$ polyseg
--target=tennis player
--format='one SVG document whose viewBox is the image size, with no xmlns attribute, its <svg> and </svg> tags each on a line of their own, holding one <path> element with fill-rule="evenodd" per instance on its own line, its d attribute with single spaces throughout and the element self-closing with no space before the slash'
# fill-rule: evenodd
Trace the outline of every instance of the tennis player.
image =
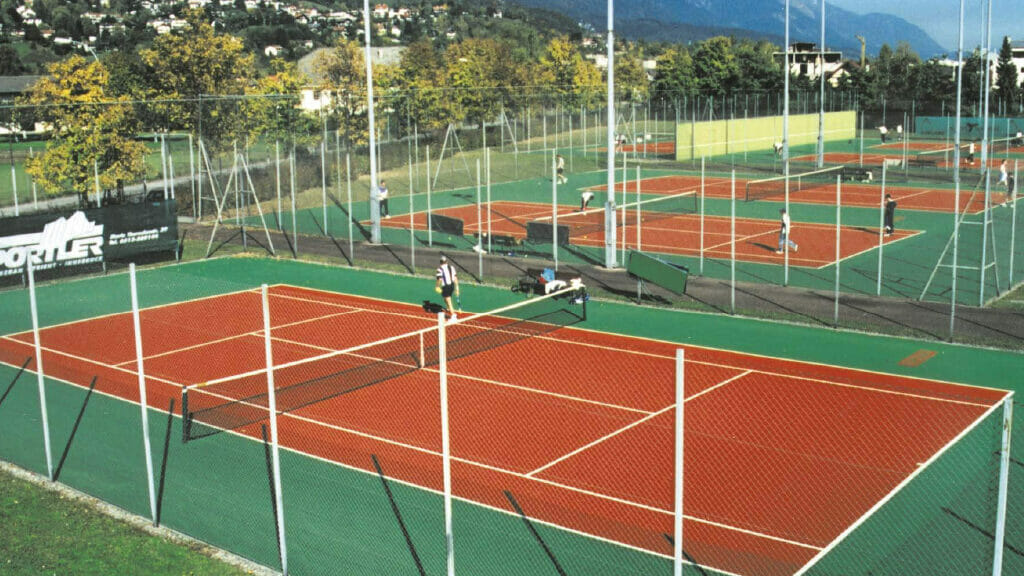
<svg viewBox="0 0 1024 576">
<path fill-rule="evenodd" d="M 784 209 L 780 209 L 781 221 L 781 226 L 779 235 L 778 248 L 776 251 L 777 254 L 782 254 L 786 245 L 792 248 L 794 252 L 798 252 L 798 245 L 790 238 L 791 228 L 791 222 L 788 212 Z"/>
<path fill-rule="evenodd" d="M 585 211 L 590 202 L 594 198 L 594 193 L 591 191 L 583 191 L 581 194 L 581 200 L 580 211 Z"/>
<path fill-rule="evenodd" d="M 436 278 L 435 291 L 441 294 L 445 304 L 445 315 L 448 320 L 452 322 L 456 321 L 457 317 L 452 302 L 452 294 L 459 295 L 459 287 L 456 270 L 448 261 L 447 257 L 443 255 L 440 258 L 440 264 L 436 273 Z"/>
</svg>

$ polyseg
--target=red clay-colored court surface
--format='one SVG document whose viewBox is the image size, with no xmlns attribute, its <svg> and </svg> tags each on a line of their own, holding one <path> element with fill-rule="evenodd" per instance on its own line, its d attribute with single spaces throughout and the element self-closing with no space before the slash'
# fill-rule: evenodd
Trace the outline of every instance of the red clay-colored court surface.
<svg viewBox="0 0 1024 576">
<path fill-rule="evenodd" d="M 1002 398 L 1002 391 L 686 346 L 685 414 L 685 528 L 687 553 L 707 567 L 739 575 L 791 575 Z M 537 337 L 516 341 L 449 362 L 450 418 L 454 495 L 459 498 L 508 511 L 505 490 L 511 491 L 535 520 L 669 558 L 672 550 L 664 536 L 673 532 L 674 344 L 564 327 Z M 442 488 L 439 376 L 435 369 L 425 368 L 280 415 L 280 441 L 284 447 L 368 472 L 371 453 L 379 456 L 397 479 L 435 490 Z M 260 293 L 247 291 L 142 310 L 141 321 L 150 406 L 164 410 L 186 385 L 263 367 Z M 416 306 L 278 284 L 270 289 L 274 359 L 281 363 L 437 324 L 435 318 Z M 43 362 L 52 377 L 80 383 L 97 374 L 97 390 L 138 402 L 131 317 L 127 312 L 42 329 Z M 0 337 L 0 360 L 18 365 L 33 353 L 30 332 Z M 257 426 L 237 430 L 258 440 Z M 204 318 L 203 333 L 196 331 L 195 318 Z"/>
<path fill-rule="evenodd" d="M 882 152 L 865 151 L 863 158 L 863 164 L 873 166 L 880 166 L 888 160 L 902 159 L 902 154 L 896 151 L 883 150 Z M 861 160 L 861 155 L 857 153 L 846 153 L 832 152 L 824 154 L 824 162 L 831 164 L 838 164 L 857 165 Z M 961 154 L 961 173 L 969 173 L 974 171 L 975 175 L 981 169 L 980 151 L 975 153 L 975 159 L 973 163 L 967 163 L 966 154 Z M 954 158 L 951 151 L 948 156 L 938 155 L 927 161 L 937 168 L 945 168 L 952 172 Z M 811 163 L 816 161 L 816 155 L 805 155 L 792 158 L 794 162 Z M 990 156 L 988 160 L 990 166 L 994 168 L 998 167 L 1004 158 L 996 156 Z M 911 162 L 918 159 L 914 155 L 910 155 Z"/>
<path fill-rule="evenodd" d="M 487 233 L 489 224 L 490 234 L 525 238 L 527 222 L 540 219 L 551 222 L 551 205 L 523 202 L 493 201 L 490 206 L 489 216 L 486 208 L 481 211 L 482 225 L 478 223 L 476 205 L 438 209 L 435 213 L 463 220 L 465 234 Z M 650 252 L 694 256 L 701 255 L 701 220 L 698 214 L 677 214 L 641 224 L 639 249 Z M 777 254 L 780 223 L 774 220 L 736 218 L 736 258 L 741 261 L 782 264 L 785 255 Z M 789 254 L 790 265 L 817 268 L 829 266 L 836 261 L 836 230 L 834 225 L 798 222 L 793 221 L 792 239 L 798 244 L 798 250 Z M 585 214 L 561 205 L 558 224 L 570 225 L 570 241 L 573 245 L 599 247 L 604 246 L 603 213 L 600 209 L 588 209 Z M 705 216 L 703 226 L 703 252 L 705 257 L 727 259 L 731 258 L 731 223 L 729 217 Z M 877 248 L 879 243 L 878 229 L 843 226 L 840 235 L 840 259 L 844 260 Z M 637 249 L 636 213 L 627 209 L 626 226 L 618 229 L 620 242 L 624 240 L 627 248 Z M 899 230 L 882 240 L 887 244 L 915 236 L 919 231 Z M 408 218 L 397 217 L 381 221 L 383 226 L 408 228 Z M 427 230 L 427 213 L 421 212 L 413 215 L 413 225 L 418 230 Z"/>
<path fill-rule="evenodd" d="M 952 213 L 956 195 L 952 189 L 897 186 L 887 183 L 886 192 L 895 198 L 902 209 Z M 640 185 L 642 194 L 676 194 L 693 191 L 700 192 L 701 182 L 700 176 L 678 175 L 641 178 Z M 878 208 L 882 201 L 880 183 L 870 184 L 843 182 L 841 193 L 842 206 Z M 795 183 L 791 189 L 790 203 L 836 205 L 836 186 L 831 183 L 814 183 L 801 190 L 795 190 Z M 705 177 L 704 192 L 707 197 L 731 199 L 731 179 L 722 177 Z M 981 213 L 984 208 L 984 196 L 981 192 L 972 196 L 970 188 L 961 187 L 959 212 Z M 1005 190 L 992 184 L 992 205 L 1006 201 Z M 737 178 L 736 185 L 736 196 L 738 201 L 744 201 L 746 185 L 750 180 Z M 636 179 L 626 181 L 626 195 L 630 200 L 636 195 Z M 763 197 L 764 201 L 784 202 L 784 193 Z M 590 188 L 601 198 L 608 186 L 603 185 Z M 622 196 L 621 182 L 617 191 L 617 197 Z"/>
</svg>

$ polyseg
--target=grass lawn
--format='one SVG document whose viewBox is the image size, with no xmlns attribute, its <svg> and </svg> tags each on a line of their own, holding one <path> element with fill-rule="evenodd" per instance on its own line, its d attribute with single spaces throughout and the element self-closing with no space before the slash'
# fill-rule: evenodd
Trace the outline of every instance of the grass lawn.
<svg viewBox="0 0 1024 576">
<path fill-rule="evenodd" d="M 0 573 L 11 576 L 50 574 L 101 575 L 116 574 L 179 575 L 198 574 L 216 576 L 232 576 L 252 573 L 209 556 L 210 551 L 200 544 L 169 541 L 104 513 L 90 500 L 34 484 L 7 471 L 0 471 L 0 556 Z"/>
</svg>

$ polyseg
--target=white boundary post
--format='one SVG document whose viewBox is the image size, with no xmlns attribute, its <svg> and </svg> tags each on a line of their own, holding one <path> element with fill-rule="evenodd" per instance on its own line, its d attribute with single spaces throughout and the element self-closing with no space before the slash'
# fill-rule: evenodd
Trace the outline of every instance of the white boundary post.
<svg viewBox="0 0 1024 576">
<path fill-rule="evenodd" d="M 684 372 L 684 349 L 680 348 L 676 352 L 676 377 L 675 381 L 676 391 L 675 446 L 674 505 L 675 512 L 674 519 L 674 576 L 682 576 L 683 548 L 683 523 L 684 511 L 683 507 L 684 449 L 684 412 L 685 398 L 684 385 L 685 381 Z"/>
<path fill-rule="evenodd" d="M 699 243 L 700 247 L 699 252 L 699 266 L 700 274 L 703 275 L 704 271 L 704 238 L 705 216 L 705 159 L 702 155 L 701 161 L 700 191 L 701 191 L 699 220 L 700 226 Z"/>
<path fill-rule="evenodd" d="M 487 249 L 488 253 L 492 252 L 492 221 L 491 198 L 491 152 L 490 148 L 485 148 L 485 159 L 486 179 L 485 177 L 486 189 L 487 219 L 487 230 L 488 242 Z"/>
<path fill-rule="evenodd" d="M 354 250 L 353 227 L 353 220 L 354 216 L 353 211 L 351 174 L 351 164 L 350 153 L 346 152 L 346 187 L 347 193 L 348 225 L 349 257 L 354 265 Z"/>
<path fill-rule="evenodd" d="M 430 173 L 430 146 L 426 145 L 425 155 L 426 165 L 426 172 L 428 176 L 426 181 L 427 217 L 427 224 L 428 246 L 432 247 L 432 219 L 431 196 L 431 178 L 429 177 Z"/>
<path fill-rule="evenodd" d="M 642 223 L 641 192 L 641 168 L 639 164 L 636 167 L 636 184 L 635 188 L 636 192 L 636 207 L 635 211 L 636 233 L 636 251 L 642 251 L 641 237 L 642 235 Z M 625 223 L 624 221 L 622 234 L 625 238 Z M 625 257 L 623 261 L 625 264 Z"/>
<path fill-rule="evenodd" d="M 1000 457 L 1000 470 L 998 494 L 997 517 L 994 541 L 994 551 L 993 576 L 1002 576 L 1003 553 L 1005 538 L 1005 530 L 1008 494 L 1008 478 L 1010 461 L 1011 439 L 1014 394 L 1012 392 L 1003 400 L 1003 414 L 1002 437 Z"/>
<path fill-rule="evenodd" d="M 834 310 L 833 327 L 838 328 L 840 292 L 840 272 L 842 259 L 841 256 L 841 176 L 837 175 L 836 180 L 836 259 L 835 264 L 836 268 L 835 273 L 834 302 Z"/>
<path fill-rule="evenodd" d="M 483 279 L 483 240 L 484 228 L 482 218 L 482 184 L 481 163 L 479 157 L 476 161 L 476 197 L 478 240 L 476 247 L 476 251 L 478 255 L 478 267 L 479 277 Z"/>
<path fill-rule="evenodd" d="M 282 568 L 283 574 L 288 575 L 286 542 L 279 452 L 276 401 L 276 391 L 274 381 L 274 371 L 272 351 L 271 324 L 267 284 L 262 284 L 261 289 L 266 365 L 267 369 L 268 411 L 270 423 L 271 449 L 275 503 L 277 510 L 277 528 Z"/>
<path fill-rule="evenodd" d="M 148 406 L 147 393 L 145 381 L 144 358 L 142 343 L 142 337 L 135 264 L 130 262 L 129 271 L 136 360 L 140 397 L 141 419 L 147 477 L 147 486 L 153 524 L 157 525 L 158 521 L 157 517 L 151 442 L 148 418 Z"/>
<path fill-rule="evenodd" d="M 440 400 L 442 435 L 443 496 L 446 543 L 447 571 L 448 576 L 455 576 L 454 557 L 454 546 L 452 516 L 451 463 L 448 398 L 447 359 L 446 324 L 444 313 L 438 312 L 438 333 L 440 389 Z"/>
<path fill-rule="evenodd" d="M 283 226 L 281 218 L 282 212 L 281 188 L 280 151 L 279 141 L 275 140 L 275 174 L 277 206 L 277 219 L 278 229 L 281 230 Z"/>
<path fill-rule="evenodd" d="M 30 310 L 32 320 L 37 379 L 40 403 L 45 455 L 48 474 L 48 479 L 54 480 L 51 447 L 48 423 L 48 414 L 44 381 L 45 377 L 43 365 L 39 330 L 38 313 L 33 267 L 30 255 L 26 262 L 29 286 Z"/>
<path fill-rule="evenodd" d="M 557 177 L 557 161 L 553 155 L 551 177 L 552 175 L 552 250 L 555 270 L 558 271 L 558 222 Z"/>
<path fill-rule="evenodd" d="M 292 246 L 295 257 L 298 255 L 298 245 L 296 201 L 295 199 L 296 193 L 295 189 L 296 185 L 296 181 L 295 172 L 296 168 L 295 147 L 293 142 L 292 152 L 289 159 L 290 167 L 290 195 L 292 223 Z"/>
<path fill-rule="evenodd" d="M 731 251 L 730 262 L 731 278 L 730 285 L 730 298 L 731 304 L 730 313 L 734 315 L 735 311 L 736 277 L 736 175 L 734 169 L 731 176 L 731 197 L 730 234 L 730 253 Z"/>
<path fill-rule="evenodd" d="M 327 145 L 327 133 L 325 128 L 323 138 L 321 144 L 321 176 L 322 198 L 322 215 L 324 236 L 328 236 L 327 213 L 327 177 L 326 173 L 327 169 L 326 163 Z"/>
<path fill-rule="evenodd" d="M 415 221 L 414 217 L 415 213 L 414 190 L 413 171 L 413 165 L 410 157 L 408 165 L 408 175 L 409 187 L 408 191 L 409 199 L 409 218 L 410 240 L 410 252 L 412 275 L 416 274 L 415 230 Z"/>
<path fill-rule="evenodd" d="M 886 166 L 883 161 L 879 209 L 879 239 L 878 262 L 878 268 L 876 290 L 876 295 L 880 295 L 882 282 L 883 268 L 884 234 L 884 221 L 886 186 L 886 177 L 887 173 Z"/>
<path fill-rule="evenodd" d="M 14 203 L 14 214 L 16 217 L 20 215 L 20 209 L 18 200 L 17 189 L 17 183 L 15 167 L 12 160 L 11 166 L 11 170 L 12 196 Z"/>
<path fill-rule="evenodd" d="M 1011 219 L 1010 245 L 1011 247 L 1009 258 L 1008 287 L 1012 290 L 1014 285 L 1013 281 L 1014 275 L 1014 254 L 1015 250 L 1011 248 L 1016 246 L 1016 221 L 1017 223 L 1016 213 L 1017 201 L 1019 197 L 1018 186 L 1018 161 L 1015 160 L 1013 173 L 1014 183 L 1013 200 L 1010 209 L 1012 210 Z"/>
</svg>

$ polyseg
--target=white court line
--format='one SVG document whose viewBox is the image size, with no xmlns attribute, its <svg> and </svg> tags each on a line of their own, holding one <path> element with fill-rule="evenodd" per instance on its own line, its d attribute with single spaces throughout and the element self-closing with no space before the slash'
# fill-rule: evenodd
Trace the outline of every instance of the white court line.
<svg viewBox="0 0 1024 576">
<path fill-rule="evenodd" d="M 507 469 L 456 456 L 451 456 L 452 460 L 460 463 L 519 478 L 527 479 L 557 488 L 665 515 L 675 515 L 673 511 L 569 485 Z M 341 426 L 308 417 L 298 415 L 293 412 L 282 412 L 280 416 L 313 425 L 406 449 L 436 457 L 442 457 L 441 452 Z M 715 526 L 719 528 L 813 550 L 821 550 L 820 546 L 814 545 L 742 528 L 702 518 L 683 515 L 689 520 L 700 523 Z M 209 392 L 203 392 L 208 396 L 220 398 L 230 402 L 236 402 L 236 399 Z"/>
<path fill-rule="evenodd" d="M 666 559 L 673 559 L 671 555 L 650 550 L 577 529 L 564 526 L 539 518 L 530 518 L 531 522 L 542 524 L 580 536 L 641 553 Z M 336 461 L 286 446 L 281 446 L 281 449 L 328 465 L 371 476 L 376 479 L 379 475 L 374 471 Z M 453 495 L 456 500 L 516 518 L 522 517 L 517 512 L 483 503 L 464 497 Z M 389 476 L 388 481 L 428 492 L 437 495 L 442 495 L 441 491 L 396 477 Z M 223 433 L 251 442 L 260 442 L 255 437 L 231 430 L 227 430 Z M 95 392 L 114 400 L 138 406 L 139 402 L 134 402 L 113 394 L 99 390 Z M 702 567 L 711 569 L 726 576 L 745 576 L 703 564 Z M 53 376 L 45 377 L 78 388 L 88 388 L 85 386 Z M 21 367 L 0 360 L 0 364 L 16 369 Z M 167 413 L 164 409 L 149 406 L 150 410 Z M 683 559 L 686 565 L 695 565 L 691 562 Z M 690 520 L 700 522 L 699 518 L 690 518 Z"/>
<path fill-rule="evenodd" d="M 541 472 L 588 449 L 604 442 L 612 438 L 660 415 L 674 408 L 676 404 L 672 404 L 656 412 L 650 414 L 612 432 L 592 441 L 537 468 L 525 474 L 528 477 L 532 477 Z"/>
<path fill-rule="evenodd" d="M 257 330 L 244 333 L 238 334 L 210 341 L 205 341 L 201 343 L 155 354 L 143 356 L 143 361 L 158 358 L 222 343 L 247 337 L 259 336 L 264 332 L 261 330 Z M 291 327 L 298 325 L 355 313 L 362 312 L 360 309 L 352 309 L 348 311 L 335 313 L 283 324 L 272 327 L 272 330 Z M 119 366 L 136 363 L 136 359 L 132 359 L 114 364 L 114 366 Z"/>
</svg>

